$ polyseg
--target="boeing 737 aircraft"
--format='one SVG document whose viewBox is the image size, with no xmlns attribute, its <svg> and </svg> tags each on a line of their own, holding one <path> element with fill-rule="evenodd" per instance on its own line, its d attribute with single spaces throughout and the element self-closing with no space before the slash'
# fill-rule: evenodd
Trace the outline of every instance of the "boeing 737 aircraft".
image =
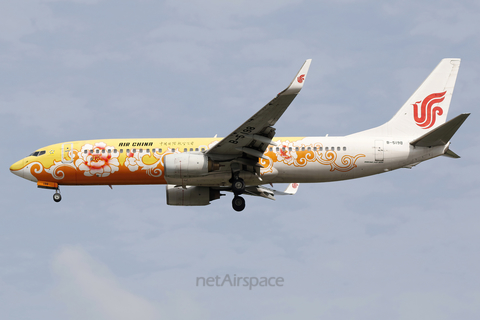
<svg viewBox="0 0 480 320">
<path fill-rule="evenodd" d="M 402 168 L 411 168 L 419 163 L 442 155 L 454 158 L 459 158 L 449 147 L 451 138 L 470 114 L 462 114 L 446 122 L 447 116 L 461 59 L 443 59 L 423 83 L 392 118 L 384 124 L 371 129 L 341 137 L 274 137 L 277 130 L 273 127 L 303 87 L 311 61 L 309 58 L 304 64 L 289 86 L 225 138 L 101 139 L 96 140 L 65 142 L 41 148 L 11 166 L 10 170 L 14 174 L 37 183 L 38 188 L 55 189 L 54 201 L 61 201 L 59 185 L 119 185 L 142 184 L 166 184 L 166 196 L 168 205 L 192 206 L 209 205 L 211 200 L 219 199 L 222 191 L 231 191 L 234 195 L 232 205 L 235 211 L 242 211 L 245 207 L 244 194 L 274 199 L 274 195 L 294 194 L 300 183 L 327 182 L 363 177 Z M 290 183 L 285 191 L 279 192 L 263 185 L 275 183 Z"/>
</svg>

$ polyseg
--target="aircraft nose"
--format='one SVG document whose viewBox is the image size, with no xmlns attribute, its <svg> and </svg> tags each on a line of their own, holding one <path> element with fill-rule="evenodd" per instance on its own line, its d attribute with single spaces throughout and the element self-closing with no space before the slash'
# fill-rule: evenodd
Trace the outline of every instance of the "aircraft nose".
<svg viewBox="0 0 480 320">
<path fill-rule="evenodd" d="M 23 178 L 24 176 L 24 167 L 25 161 L 23 158 L 22 160 L 15 162 L 12 166 L 11 164 L 10 170 L 12 173 L 18 176 Z"/>
</svg>

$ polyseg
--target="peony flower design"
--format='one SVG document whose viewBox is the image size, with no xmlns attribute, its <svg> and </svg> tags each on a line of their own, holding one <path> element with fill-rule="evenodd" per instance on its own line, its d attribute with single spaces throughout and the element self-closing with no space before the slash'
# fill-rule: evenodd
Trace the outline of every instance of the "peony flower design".
<svg viewBox="0 0 480 320">
<path fill-rule="evenodd" d="M 277 157 L 277 161 L 282 162 L 288 165 L 296 164 L 297 154 L 295 150 L 295 145 L 294 143 L 287 140 L 286 142 L 281 144 L 279 150 L 276 155 Z"/>
<path fill-rule="evenodd" d="M 162 158 L 163 160 L 163 156 L 169 153 L 175 153 L 175 150 L 173 149 L 162 154 L 157 151 L 153 152 L 148 151 L 143 149 L 133 149 L 132 151 L 126 154 L 124 165 L 126 167 L 132 172 L 138 171 L 139 169 L 143 170 L 150 176 L 154 177 L 158 177 L 162 175 L 162 170 L 158 167 L 163 165 Z"/>
<path fill-rule="evenodd" d="M 127 152 L 127 157 L 126 157 L 124 165 L 132 172 L 134 172 L 138 170 L 139 169 L 139 165 L 142 166 L 143 164 L 142 160 L 142 156 L 138 150 L 137 149 L 135 153 L 132 152 L 128 153 Z"/>
<path fill-rule="evenodd" d="M 83 171 L 85 176 L 90 176 L 105 177 L 119 170 L 118 150 L 111 146 L 107 146 L 104 142 L 99 142 L 92 146 L 91 144 L 85 144 L 82 148 L 78 155 L 80 157 L 76 160 L 75 165 L 79 170 Z"/>
</svg>

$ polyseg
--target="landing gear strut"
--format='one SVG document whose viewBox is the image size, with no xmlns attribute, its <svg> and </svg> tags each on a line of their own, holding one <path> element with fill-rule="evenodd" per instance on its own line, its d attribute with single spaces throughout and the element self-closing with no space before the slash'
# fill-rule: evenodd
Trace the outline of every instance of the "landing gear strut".
<svg viewBox="0 0 480 320">
<path fill-rule="evenodd" d="M 56 202 L 60 202 L 62 198 L 60 193 L 59 189 L 56 189 L 56 191 L 54 195 L 53 196 L 53 200 Z"/>
</svg>

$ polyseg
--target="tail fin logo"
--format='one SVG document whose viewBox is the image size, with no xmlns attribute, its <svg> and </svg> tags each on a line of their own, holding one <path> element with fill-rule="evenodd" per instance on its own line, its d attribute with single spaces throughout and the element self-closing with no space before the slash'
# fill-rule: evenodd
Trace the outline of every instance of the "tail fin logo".
<svg viewBox="0 0 480 320">
<path fill-rule="evenodd" d="M 305 78 L 305 74 L 303 74 L 297 77 L 298 84 L 299 83 L 303 83 L 303 82 Z"/>
<path fill-rule="evenodd" d="M 434 93 L 427 96 L 423 101 L 419 101 L 414 104 L 413 103 L 414 119 L 418 126 L 424 129 L 431 128 L 435 124 L 437 115 L 440 116 L 443 114 L 443 109 L 439 106 L 434 106 L 434 105 L 442 102 L 445 98 L 446 91 L 439 93 Z M 419 117 L 419 105 L 421 102 L 420 111 L 421 115 Z"/>
</svg>

